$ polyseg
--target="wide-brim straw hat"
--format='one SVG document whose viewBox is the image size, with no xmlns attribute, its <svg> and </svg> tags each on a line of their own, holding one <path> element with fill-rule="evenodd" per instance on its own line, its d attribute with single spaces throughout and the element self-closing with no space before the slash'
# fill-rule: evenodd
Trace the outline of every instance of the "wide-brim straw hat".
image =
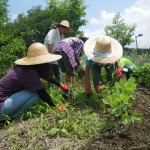
<svg viewBox="0 0 150 150">
<path fill-rule="evenodd" d="M 48 50 L 44 44 L 36 42 L 36 43 L 31 44 L 28 49 L 27 52 L 27 56 L 23 58 L 19 59 L 15 61 L 15 64 L 20 65 L 36 65 L 41 64 L 48 63 L 61 59 L 62 56 L 61 55 L 51 54 L 48 52 Z"/>
<path fill-rule="evenodd" d="M 51 25 L 53 26 L 56 27 L 54 26 L 59 26 L 60 25 L 68 28 L 70 32 L 73 32 L 73 30 L 70 26 L 70 24 L 67 20 L 63 20 L 59 23 L 55 23 Z"/>
<path fill-rule="evenodd" d="M 113 38 L 112 38 L 108 36 L 100 35 L 98 36 L 91 37 L 85 42 L 84 47 L 84 51 L 86 56 L 88 60 L 93 60 L 95 62 L 104 64 L 109 63 L 114 63 L 120 59 L 122 57 L 123 53 L 123 49 L 121 45 L 118 41 Z"/>
</svg>

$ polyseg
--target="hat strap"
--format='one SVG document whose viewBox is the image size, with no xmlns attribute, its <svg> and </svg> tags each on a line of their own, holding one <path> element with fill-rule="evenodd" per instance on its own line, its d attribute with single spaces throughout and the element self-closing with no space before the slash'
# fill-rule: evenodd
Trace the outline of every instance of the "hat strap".
<svg viewBox="0 0 150 150">
<path fill-rule="evenodd" d="M 94 51 L 93 53 L 94 57 L 99 57 L 104 58 L 109 57 L 107 56 L 111 53 L 109 52 L 102 53 L 100 52 Z"/>
</svg>

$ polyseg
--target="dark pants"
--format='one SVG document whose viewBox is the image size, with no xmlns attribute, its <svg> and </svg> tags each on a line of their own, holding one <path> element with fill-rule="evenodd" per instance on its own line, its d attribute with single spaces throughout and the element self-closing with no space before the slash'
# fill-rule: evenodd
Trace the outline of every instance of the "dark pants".
<svg viewBox="0 0 150 150">
<path fill-rule="evenodd" d="M 113 64 L 102 64 L 94 63 L 96 64 L 92 64 L 91 68 L 92 72 L 94 86 L 95 86 L 103 84 L 102 74 L 101 69 L 102 71 L 102 67 L 104 67 L 106 71 L 107 77 L 107 82 L 112 81 L 112 75 L 115 69 L 115 65 Z"/>
<path fill-rule="evenodd" d="M 123 67 L 122 72 L 123 73 L 126 75 L 127 81 L 130 77 L 130 74 L 133 73 L 133 67 L 129 64 L 127 64 Z"/>
<path fill-rule="evenodd" d="M 69 76 L 74 76 L 75 74 L 75 70 L 72 66 L 70 62 L 69 58 L 66 53 L 65 54 L 62 50 L 59 54 L 63 57 L 62 58 L 58 60 L 58 63 L 60 68 L 63 73 L 67 73 L 65 74 Z"/>
</svg>

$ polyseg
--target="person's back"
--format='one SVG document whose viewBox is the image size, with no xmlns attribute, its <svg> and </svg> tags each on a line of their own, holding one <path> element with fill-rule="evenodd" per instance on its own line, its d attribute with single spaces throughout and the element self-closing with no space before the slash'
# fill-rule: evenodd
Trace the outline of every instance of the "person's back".
<svg viewBox="0 0 150 150">
<path fill-rule="evenodd" d="M 76 68 L 80 66 L 80 62 L 79 60 L 83 49 L 84 41 L 78 37 L 68 37 L 70 38 L 66 38 L 59 42 L 55 49 L 56 53 L 61 55 L 62 57 L 62 59 L 58 61 L 60 67 L 62 72 L 65 73 L 66 73 L 66 81 L 74 84 L 75 82 L 75 73 Z"/>
<path fill-rule="evenodd" d="M 15 118 L 20 115 L 21 112 L 23 112 L 37 101 L 40 99 L 47 103 L 50 106 L 55 106 L 49 95 L 46 91 L 41 82 L 40 78 L 44 79 L 44 80 L 52 82 L 63 90 L 68 91 L 68 87 L 67 86 L 52 78 L 51 75 L 49 68 L 49 63 L 53 61 L 55 61 L 61 58 L 61 56 L 59 55 L 52 54 L 48 53 L 48 51 L 45 45 L 41 43 L 34 43 L 29 46 L 26 57 L 19 59 L 15 61 L 16 67 L 15 67 L 3 77 L 0 81 L 0 119 L 7 115 L 10 117 Z"/>
<path fill-rule="evenodd" d="M 10 96 L 15 93 L 22 90 L 26 90 L 25 89 L 33 92 L 43 88 L 42 84 L 41 84 L 39 76 L 34 68 L 26 68 L 21 66 L 17 66 L 12 70 L 5 76 L 0 80 L 0 106 L 2 106 L 3 102 Z"/>
<path fill-rule="evenodd" d="M 114 63 L 120 59 L 123 53 L 123 50 L 121 44 L 116 40 L 108 36 L 98 35 L 100 36 L 94 36 L 90 38 L 85 42 L 84 47 L 84 51 L 88 61 L 86 61 L 86 65 L 85 80 L 86 89 L 85 89 L 87 96 L 91 91 L 91 86 L 89 81 L 90 75 L 90 70 L 91 68 L 93 80 L 95 91 L 101 95 L 102 93 L 102 86 L 103 82 L 101 70 L 102 70 L 102 67 L 104 67 L 106 71 L 107 77 L 107 81 L 109 84 L 112 80 L 112 77 L 114 69 Z M 95 62 L 91 64 L 92 61 L 94 61 Z"/>
<path fill-rule="evenodd" d="M 120 64 L 122 69 L 126 64 L 127 66 L 127 64 L 132 66 L 133 68 L 133 72 L 134 72 L 138 71 L 138 67 L 130 60 L 126 58 L 124 58 L 124 57 L 120 59 Z"/>
<path fill-rule="evenodd" d="M 54 28 L 50 30 L 47 34 L 44 40 L 44 44 L 48 49 L 48 42 L 50 45 L 50 42 L 53 46 L 53 52 L 54 54 L 54 50 L 57 44 L 60 40 L 64 39 L 64 35 L 60 36 L 59 29 L 58 28 Z"/>
</svg>

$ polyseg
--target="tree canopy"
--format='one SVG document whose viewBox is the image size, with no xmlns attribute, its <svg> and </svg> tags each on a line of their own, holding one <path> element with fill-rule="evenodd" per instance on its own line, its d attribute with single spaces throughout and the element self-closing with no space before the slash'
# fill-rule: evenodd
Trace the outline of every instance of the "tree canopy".
<svg viewBox="0 0 150 150">
<path fill-rule="evenodd" d="M 4 24 L 2 23 L 5 23 L 8 19 L 8 9 L 7 11 L 8 4 L 7 6 L 8 0 L 0 0 L 0 26 Z"/>
<path fill-rule="evenodd" d="M 112 25 L 107 25 L 105 28 L 106 35 L 110 36 L 116 39 L 120 42 L 123 47 L 123 48 L 128 45 L 132 43 L 133 41 L 134 43 L 134 39 L 132 38 L 134 34 L 136 28 L 136 24 L 130 25 L 125 24 L 125 20 L 121 18 L 120 14 L 118 12 L 114 17 L 112 23 Z"/>
<path fill-rule="evenodd" d="M 0 56 L 1 54 L 0 61 L 1 65 L 0 69 L 1 71 L 0 76 L 1 76 L 6 73 L 7 69 L 8 69 L 12 66 L 14 61 L 19 58 L 25 56 L 26 50 L 29 45 L 34 42 L 39 42 L 43 43 L 45 37 L 47 33 L 51 28 L 53 23 L 58 23 L 63 20 L 68 20 L 70 23 L 71 28 L 75 31 L 70 33 L 66 36 L 75 36 L 79 34 L 82 34 L 82 31 L 79 31 L 79 27 L 86 25 L 86 21 L 87 22 L 84 18 L 86 14 L 85 11 L 87 6 L 84 4 L 84 0 L 51 0 L 47 1 L 47 7 L 44 9 L 41 8 L 41 6 L 35 6 L 31 9 L 27 11 L 27 14 L 19 14 L 15 20 L 13 22 L 9 21 L 8 12 L 8 0 L 1 0 L 0 3 Z"/>
</svg>

